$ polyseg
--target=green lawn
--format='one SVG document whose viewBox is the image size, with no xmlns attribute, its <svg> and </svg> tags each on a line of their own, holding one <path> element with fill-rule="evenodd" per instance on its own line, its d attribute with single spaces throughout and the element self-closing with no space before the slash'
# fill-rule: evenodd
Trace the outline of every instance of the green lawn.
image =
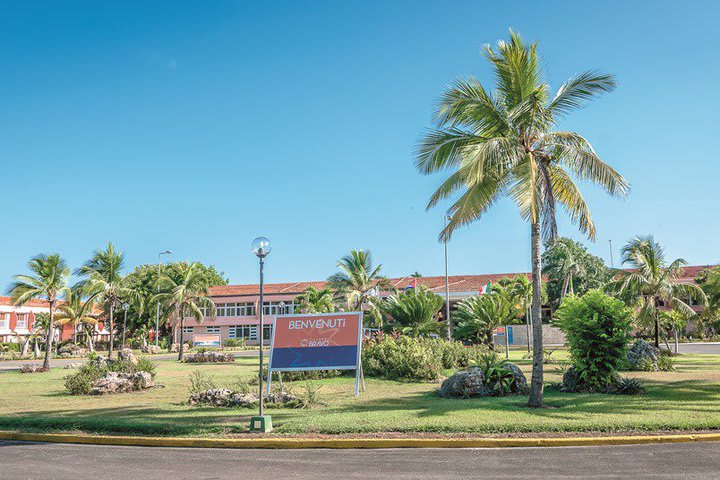
<svg viewBox="0 0 720 480">
<path fill-rule="evenodd" d="M 633 372 L 625 375 L 642 378 L 648 393 L 638 396 L 623 396 L 561 393 L 551 388 L 546 389 L 546 401 L 549 408 L 536 410 L 525 408 L 526 397 L 515 397 L 455 400 L 437 398 L 434 392 L 438 385 L 431 383 L 404 383 L 367 378 L 367 392 L 358 399 L 353 398 L 354 378 L 343 377 L 321 381 L 321 399 L 325 406 L 303 410 L 269 409 L 277 433 L 437 432 L 450 433 L 485 433 L 583 431 L 631 431 L 720 429 L 720 356 L 704 355 L 685 355 L 677 358 L 677 371 L 669 373 L 649 373 Z M 196 407 L 187 406 L 189 375 L 193 370 L 200 370 L 214 376 L 219 385 L 229 384 L 239 377 L 250 378 L 255 372 L 253 359 L 240 359 L 233 365 L 186 365 L 168 361 L 159 361 L 156 382 L 163 387 L 141 392 L 100 397 L 73 397 L 65 393 L 62 378 L 71 371 L 58 369 L 45 374 L 0 373 L 0 429 L 31 431 L 71 431 L 118 434 L 212 436 L 239 434 L 247 431 L 248 420 L 255 410 Z M 548 365 L 546 377 L 549 383 L 560 380 L 558 365 Z M 523 352 L 515 351 L 511 355 L 529 376 L 530 361 L 520 359 Z M 562 360 L 566 353 L 561 351 L 553 355 Z"/>
</svg>

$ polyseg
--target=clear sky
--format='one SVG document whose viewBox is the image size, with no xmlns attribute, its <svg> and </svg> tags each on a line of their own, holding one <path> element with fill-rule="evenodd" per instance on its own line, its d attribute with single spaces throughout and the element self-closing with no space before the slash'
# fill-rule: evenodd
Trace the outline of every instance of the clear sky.
<svg viewBox="0 0 720 480">
<path fill-rule="evenodd" d="M 720 9 L 715 2 L 503 2 L 337 1 L 294 2 L 6 2 L 0 17 L 0 198 L 3 222 L 0 232 L 0 286 L 4 290 L 12 274 L 24 272 L 27 259 L 40 252 L 60 252 L 74 268 L 110 240 L 125 252 L 129 266 L 155 261 L 159 250 L 172 249 L 175 259 L 199 260 L 224 270 L 233 282 L 256 282 L 256 259 L 248 252 L 251 240 L 262 233 L 273 241 L 274 250 L 267 262 L 267 281 L 317 280 L 334 273 L 336 260 L 352 248 L 369 248 L 387 275 L 443 274 L 443 250 L 437 239 L 444 209 L 425 212 L 425 201 L 442 177 L 422 177 L 412 167 L 417 140 L 431 124 L 434 102 L 453 77 L 474 74 L 487 86 L 493 81 L 479 48 L 506 36 L 511 26 L 529 40 L 539 40 L 550 84 L 555 88 L 570 75 L 592 67 L 616 75 L 620 88 L 566 119 L 563 126 L 588 136 L 602 157 L 630 180 L 633 188 L 628 201 L 612 200 L 595 188 L 583 186 L 600 234 L 590 250 L 609 261 L 609 239 L 613 242 L 617 264 L 619 247 L 633 235 L 653 233 L 672 258 L 682 256 L 692 263 L 720 262 L 720 226 L 717 209 L 720 169 L 717 140 Z M 481 221 L 458 232 L 450 243 L 450 274 L 528 271 L 529 267 L 529 229 L 510 202 L 502 201 Z M 559 233 L 581 239 L 563 215 Z"/>
</svg>

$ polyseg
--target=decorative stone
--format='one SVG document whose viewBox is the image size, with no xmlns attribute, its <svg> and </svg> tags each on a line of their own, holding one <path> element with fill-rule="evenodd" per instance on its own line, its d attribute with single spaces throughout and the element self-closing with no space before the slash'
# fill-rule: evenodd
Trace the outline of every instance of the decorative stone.
<svg viewBox="0 0 720 480">
<path fill-rule="evenodd" d="M 132 374 L 113 372 L 109 372 L 100 379 L 95 382 L 90 392 L 91 395 L 100 395 L 116 393 L 121 393 L 147 389 L 153 387 L 154 383 L 151 375 L 147 372 L 142 371 Z"/>
<path fill-rule="evenodd" d="M 223 353 L 215 351 L 207 351 L 205 352 L 199 352 L 195 354 L 186 355 L 184 359 L 185 363 L 219 363 L 234 362 L 235 358 L 233 354 L 229 353 Z"/>
<path fill-rule="evenodd" d="M 143 353 L 152 354 L 158 354 L 161 350 L 162 349 L 158 346 L 154 345 L 147 345 L 149 346 L 144 346 L 140 349 Z"/>
<path fill-rule="evenodd" d="M 658 349 L 653 345 L 641 339 L 636 341 L 634 345 L 628 350 L 627 357 L 628 365 L 631 370 L 650 371 L 658 371 L 658 360 L 660 353 Z"/>
<path fill-rule="evenodd" d="M 170 353 L 175 353 L 179 352 L 179 343 L 172 343 L 170 347 Z"/>
<path fill-rule="evenodd" d="M 189 405 L 208 405 L 222 407 L 251 407 L 258 405 L 258 395 L 254 393 L 244 393 L 234 392 L 228 389 L 211 389 L 192 394 L 189 400 Z M 265 403 L 283 406 L 296 406 L 300 405 L 299 399 L 287 392 L 281 392 L 277 391 L 265 396 Z"/>
<path fill-rule="evenodd" d="M 67 369 L 72 369 L 81 367 L 84 364 L 80 363 L 69 363 L 71 364 L 67 364 L 62 368 Z"/>
<path fill-rule="evenodd" d="M 514 380 L 511 386 L 511 390 L 513 394 L 523 395 L 529 393 L 529 389 L 526 377 L 518 366 L 514 364 L 508 363 L 505 367 L 512 371 Z"/>
<path fill-rule="evenodd" d="M 490 396 L 492 392 L 485 385 L 485 376 L 482 370 L 476 366 L 471 368 L 457 372 L 445 380 L 440 387 L 440 396 L 448 398 L 464 398 Z"/>
<path fill-rule="evenodd" d="M 118 357 L 121 361 L 135 365 L 137 364 L 138 360 L 131 349 L 126 348 L 118 351 Z"/>
<path fill-rule="evenodd" d="M 22 373 L 37 373 L 46 372 L 47 370 L 40 364 L 24 364 L 20 369 L 21 374 Z"/>
</svg>

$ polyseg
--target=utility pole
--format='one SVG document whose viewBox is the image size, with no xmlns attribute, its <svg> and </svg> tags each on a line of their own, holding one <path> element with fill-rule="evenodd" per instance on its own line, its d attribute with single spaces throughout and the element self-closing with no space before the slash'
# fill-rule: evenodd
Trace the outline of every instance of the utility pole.
<svg viewBox="0 0 720 480">
<path fill-rule="evenodd" d="M 612 240 L 609 240 L 610 256 L 610 260 L 611 268 L 614 268 L 613 249 L 612 248 Z"/>
</svg>

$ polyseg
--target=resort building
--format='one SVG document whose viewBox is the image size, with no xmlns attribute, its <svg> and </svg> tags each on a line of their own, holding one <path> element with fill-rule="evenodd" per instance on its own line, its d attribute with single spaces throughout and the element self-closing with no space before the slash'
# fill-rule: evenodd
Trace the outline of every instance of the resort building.
<svg viewBox="0 0 720 480">
<path fill-rule="evenodd" d="M 216 313 L 214 317 L 205 312 L 205 317 L 202 323 L 198 323 L 192 318 L 186 318 L 183 339 L 191 343 L 194 335 L 211 334 L 219 334 L 223 342 L 227 339 L 244 339 L 249 345 L 257 344 L 259 320 L 259 284 L 254 284 L 216 286 L 210 289 L 210 295 L 216 306 Z M 311 286 L 319 290 L 328 287 L 327 282 L 321 281 L 278 283 L 265 284 L 263 308 L 264 312 L 263 324 L 265 344 L 270 342 L 272 326 L 277 315 L 301 313 L 297 297 Z M 519 275 L 531 276 L 529 272 L 513 273 L 448 276 L 449 299 L 451 311 L 462 300 L 480 294 L 486 286 L 502 279 Z M 406 276 L 391 279 L 391 283 L 399 290 L 424 287 L 445 299 L 445 276 L 417 277 Z M 507 335 L 510 344 L 523 345 L 527 344 L 527 332 L 525 326 L 509 327 Z M 712 265 L 686 266 L 681 283 L 692 283 L 702 270 L 713 267 Z M 547 344 L 563 343 L 562 337 L 558 330 L 548 324 L 544 326 L 544 337 L 548 340 Z M 553 316 L 549 304 L 542 307 L 544 323 L 548 323 Z M 173 330 L 173 341 L 179 342 L 179 326 L 175 324 Z M 379 292 L 380 297 L 388 296 L 389 292 Z M 702 308 L 694 304 L 693 308 L 698 309 Z M 444 305 L 441 314 L 446 310 Z"/>
</svg>

